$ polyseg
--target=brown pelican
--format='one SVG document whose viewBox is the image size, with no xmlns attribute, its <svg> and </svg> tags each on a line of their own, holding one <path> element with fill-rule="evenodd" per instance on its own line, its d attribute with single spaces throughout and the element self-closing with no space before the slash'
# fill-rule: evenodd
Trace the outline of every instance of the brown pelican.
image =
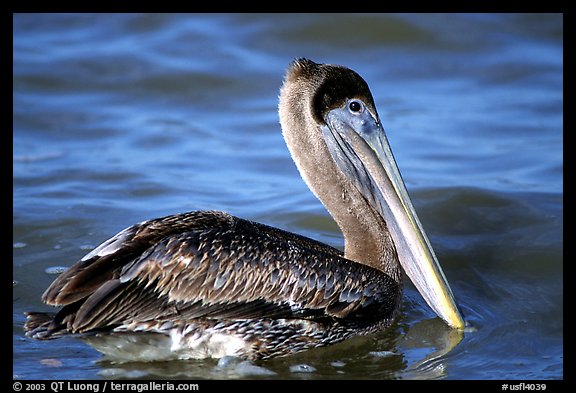
<svg viewBox="0 0 576 393">
<path fill-rule="evenodd" d="M 157 360 L 236 356 L 252 359 L 263 359 L 339 342 L 351 336 L 371 333 L 388 327 L 398 315 L 402 297 L 402 267 L 432 309 L 450 326 L 462 330 L 464 323 L 446 279 L 411 202 L 389 146 L 368 85 L 357 73 L 343 66 L 319 64 L 306 59 L 296 59 L 288 68 L 280 94 L 279 113 L 284 138 L 302 177 L 339 225 L 345 240 L 345 252 L 304 237 L 216 211 L 197 211 L 145 221 L 125 229 L 93 250 L 56 279 L 43 295 L 42 300 L 50 305 L 63 307 L 56 313 L 27 313 L 26 335 L 38 339 L 51 339 L 70 334 L 80 336 L 104 354 L 117 360 Z"/>
</svg>

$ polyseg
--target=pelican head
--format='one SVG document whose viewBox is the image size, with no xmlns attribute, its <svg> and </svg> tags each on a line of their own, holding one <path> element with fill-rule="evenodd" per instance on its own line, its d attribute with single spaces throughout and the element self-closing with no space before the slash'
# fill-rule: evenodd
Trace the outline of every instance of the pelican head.
<svg viewBox="0 0 576 393">
<path fill-rule="evenodd" d="M 377 268 L 401 283 L 401 266 L 431 308 L 451 327 L 463 329 L 464 323 L 446 278 L 414 208 L 393 155 L 367 83 L 355 72 L 343 66 L 319 64 L 306 59 L 297 59 L 289 66 L 280 95 L 279 110 L 283 134 L 293 158 L 304 180 L 334 218 L 345 236 L 345 258 Z"/>
</svg>

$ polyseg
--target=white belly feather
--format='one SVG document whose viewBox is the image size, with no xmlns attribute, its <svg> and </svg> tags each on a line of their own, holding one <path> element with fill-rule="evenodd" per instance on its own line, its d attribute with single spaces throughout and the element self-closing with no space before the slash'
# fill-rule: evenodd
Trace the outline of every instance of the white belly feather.
<svg viewBox="0 0 576 393">
<path fill-rule="evenodd" d="M 83 338 L 86 342 L 105 355 L 109 360 L 117 362 L 140 361 L 161 361 L 210 358 L 221 358 L 225 356 L 238 356 L 245 352 L 250 345 L 238 336 L 219 332 L 204 331 L 202 335 L 198 334 L 190 334 L 183 336 L 181 331 L 174 329 L 169 334 L 155 333 L 123 333 L 87 336 Z"/>
</svg>

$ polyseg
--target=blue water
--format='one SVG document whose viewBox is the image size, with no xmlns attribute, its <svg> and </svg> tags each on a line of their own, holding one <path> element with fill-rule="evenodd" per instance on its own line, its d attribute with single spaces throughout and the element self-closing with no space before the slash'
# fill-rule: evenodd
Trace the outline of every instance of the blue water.
<svg viewBox="0 0 576 393">
<path fill-rule="evenodd" d="M 198 14 L 18 14 L 13 16 L 13 376 L 22 379 L 174 378 L 403 379 L 563 379 L 563 17 L 557 14 Z M 285 69 L 292 58 L 304 56 L 319 61 L 346 65 L 360 73 L 369 84 L 401 172 L 459 304 L 472 328 L 461 336 L 445 328 L 407 281 L 403 317 L 388 331 L 290 357 L 239 367 L 221 367 L 214 361 L 114 365 L 102 360 L 98 353 L 76 338 L 39 342 L 23 337 L 24 310 L 50 310 L 39 298 L 55 276 L 45 269 L 70 265 L 116 232 L 141 220 L 195 209 L 216 209 L 306 235 L 340 248 L 343 244 L 337 226 L 301 180 L 282 139 L 277 114 L 277 97 Z M 293 371 L 301 363 L 311 367 L 307 373 Z"/>
</svg>

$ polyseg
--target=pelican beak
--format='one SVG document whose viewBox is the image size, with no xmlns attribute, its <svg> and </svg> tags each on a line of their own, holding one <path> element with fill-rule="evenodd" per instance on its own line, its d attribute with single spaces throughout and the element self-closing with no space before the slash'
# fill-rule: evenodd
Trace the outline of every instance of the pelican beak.
<svg viewBox="0 0 576 393">
<path fill-rule="evenodd" d="M 352 157 L 344 170 L 350 170 L 352 166 L 357 173 L 362 171 L 364 178 L 356 183 L 360 191 L 379 209 L 385 220 L 395 245 L 401 266 L 431 308 L 440 317 L 452 328 L 463 329 L 465 324 L 446 278 L 422 226 L 411 201 L 388 142 L 383 128 L 376 114 L 365 108 L 362 113 L 349 113 L 349 101 L 344 107 L 331 110 L 326 117 L 328 126 L 332 131 L 336 130 L 346 145 L 345 154 Z"/>
</svg>

